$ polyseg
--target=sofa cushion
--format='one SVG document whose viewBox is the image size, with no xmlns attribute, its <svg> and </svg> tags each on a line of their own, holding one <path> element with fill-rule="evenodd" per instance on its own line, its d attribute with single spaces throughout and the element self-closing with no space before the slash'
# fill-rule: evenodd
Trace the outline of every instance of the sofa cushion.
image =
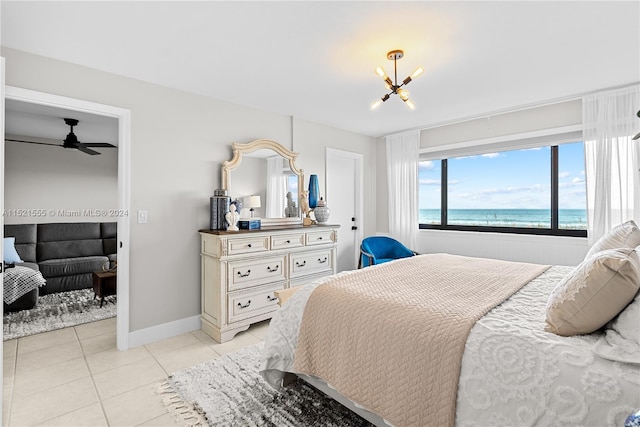
<svg viewBox="0 0 640 427">
<path fill-rule="evenodd" d="M 15 237 L 15 248 L 22 260 L 26 262 L 36 262 L 36 242 L 37 231 L 36 224 L 5 224 L 4 229 L 4 237 Z"/>
<path fill-rule="evenodd" d="M 104 265 L 109 263 L 109 259 L 105 256 L 90 256 L 86 257 L 53 259 L 43 261 L 39 263 L 40 270 L 44 277 L 48 279 L 53 277 L 68 276 L 80 274 L 91 273 L 95 271 L 101 271 L 103 266 Z"/>
<path fill-rule="evenodd" d="M 63 241 L 78 240 L 99 239 L 101 238 L 100 229 L 100 223 L 46 223 L 46 224 L 37 224 L 37 242 Z"/>
<path fill-rule="evenodd" d="M 101 239 L 94 239 L 90 240 L 76 240 L 41 242 L 37 243 L 37 259 L 38 263 L 48 260 L 95 256 L 99 256 L 103 255 L 103 245 Z"/>
<path fill-rule="evenodd" d="M 116 254 L 117 252 L 117 222 L 111 222 L 109 223 L 101 223 L 100 226 L 101 232 L 101 236 L 103 240 L 103 252 L 105 255 Z"/>
</svg>

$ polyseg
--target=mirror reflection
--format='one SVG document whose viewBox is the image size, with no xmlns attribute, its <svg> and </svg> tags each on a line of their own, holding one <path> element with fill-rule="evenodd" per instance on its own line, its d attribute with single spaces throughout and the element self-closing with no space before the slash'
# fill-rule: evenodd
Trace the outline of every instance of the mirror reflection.
<svg viewBox="0 0 640 427">
<path fill-rule="evenodd" d="M 254 208 L 254 217 L 273 218 L 295 218 L 299 216 L 298 176 L 292 171 L 288 160 L 268 149 L 261 149 L 244 155 L 240 165 L 230 173 L 233 186 L 229 194 L 232 200 L 240 200 L 242 207 L 240 214 L 241 218 L 251 217 L 250 211 L 252 204 L 256 206 L 256 199 L 250 196 L 259 196 L 259 206 Z"/>
<path fill-rule="evenodd" d="M 252 217 L 261 218 L 263 224 L 275 225 L 279 224 L 298 223 L 302 221 L 299 198 L 299 189 L 303 181 L 303 173 L 294 165 L 297 154 L 286 149 L 276 142 L 268 140 L 258 140 L 245 144 L 233 143 L 233 149 L 234 155 L 232 159 L 223 163 L 222 172 L 222 183 L 232 200 L 238 202 L 240 218 L 248 218 Z"/>
</svg>

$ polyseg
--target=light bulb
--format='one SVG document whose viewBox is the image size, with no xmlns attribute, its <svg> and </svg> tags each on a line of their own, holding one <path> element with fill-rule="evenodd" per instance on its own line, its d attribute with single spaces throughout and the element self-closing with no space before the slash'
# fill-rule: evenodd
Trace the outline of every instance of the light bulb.
<svg viewBox="0 0 640 427">
<path fill-rule="evenodd" d="M 410 99 L 408 99 L 404 100 L 405 103 L 410 110 L 415 110 L 416 106 L 415 105 Z"/>
<path fill-rule="evenodd" d="M 421 67 L 416 68 L 410 76 L 412 79 L 417 77 L 421 75 L 424 71 L 424 68 L 420 66 Z"/>
<path fill-rule="evenodd" d="M 409 91 L 405 89 L 399 89 L 397 92 L 398 96 L 404 101 L 407 101 L 409 98 Z"/>
<path fill-rule="evenodd" d="M 383 103 L 382 99 L 379 99 L 371 103 L 370 108 L 373 112 L 374 111 Z"/>
<path fill-rule="evenodd" d="M 383 67 L 378 67 L 375 69 L 375 73 L 380 77 L 383 79 L 386 79 L 387 77 L 386 73 L 385 72 L 382 68 Z"/>
</svg>

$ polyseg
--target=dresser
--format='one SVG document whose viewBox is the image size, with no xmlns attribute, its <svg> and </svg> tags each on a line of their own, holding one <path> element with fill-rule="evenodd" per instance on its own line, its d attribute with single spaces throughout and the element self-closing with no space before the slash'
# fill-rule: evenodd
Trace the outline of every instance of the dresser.
<svg viewBox="0 0 640 427">
<path fill-rule="evenodd" d="M 215 230 L 200 230 L 201 240 L 201 308 L 202 330 L 219 342 L 229 341 L 239 332 L 246 330 L 252 324 L 272 317 L 273 312 L 279 308 L 278 299 L 273 293 L 277 291 L 306 284 L 316 279 L 336 273 L 336 262 L 338 225 L 299 226 L 266 226 L 260 230 L 221 231 Z"/>
</svg>

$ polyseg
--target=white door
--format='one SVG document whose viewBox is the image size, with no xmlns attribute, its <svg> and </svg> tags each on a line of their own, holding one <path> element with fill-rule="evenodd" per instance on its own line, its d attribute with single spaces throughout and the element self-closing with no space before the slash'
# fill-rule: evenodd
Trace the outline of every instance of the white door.
<svg viewBox="0 0 640 427">
<path fill-rule="evenodd" d="M 326 186 L 327 190 L 326 201 L 331 211 L 329 223 L 341 225 L 338 232 L 337 271 L 351 270 L 356 269 L 360 242 L 362 238 L 362 229 L 361 225 L 363 198 L 362 168 L 363 158 L 361 154 L 327 148 L 326 153 Z"/>
</svg>

